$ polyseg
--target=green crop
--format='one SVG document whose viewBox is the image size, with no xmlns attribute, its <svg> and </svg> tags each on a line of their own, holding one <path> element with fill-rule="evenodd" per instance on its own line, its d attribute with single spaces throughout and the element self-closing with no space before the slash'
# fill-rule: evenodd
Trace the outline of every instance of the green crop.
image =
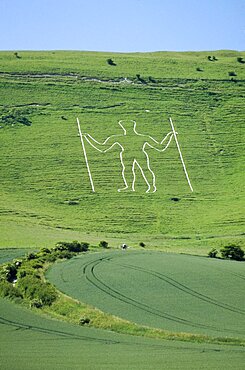
<svg viewBox="0 0 245 370">
<path fill-rule="evenodd" d="M 105 312 L 115 315 L 138 324 L 174 332 L 189 333 L 225 337 L 244 338 L 245 329 L 244 324 L 244 297 L 243 290 L 244 268 L 243 263 L 233 263 L 229 261 L 184 255 L 159 252 L 139 251 L 135 252 L 127 251 L 117 252 L 98 253 L 80 257 L 67 262 L 54 265 L 47 276 L 62 292 L 80 301 L 94 306 Z"/>
</svg>

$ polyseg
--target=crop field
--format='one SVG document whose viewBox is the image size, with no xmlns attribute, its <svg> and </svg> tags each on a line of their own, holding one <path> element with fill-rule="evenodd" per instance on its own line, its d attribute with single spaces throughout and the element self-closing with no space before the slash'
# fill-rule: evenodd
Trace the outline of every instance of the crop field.
<svg viewBox="0 0 245 370">
<path fill-rule="evenodd" d="M 188 332 L 219 337 L 244 337 L 245 333 L 244 318 L 245 314 L 244 293 L 243 289 L 245 276 L 243 264 L 229 261 L 217 260 L 200 257 L 159 252 L 120 251 L 122 252 L 95 253 L 87 256 L 77 257 L 68 262 L 55 264 L 47 276 L 61 291 L 70 296 L 99 308 L 104 311 L 134 322 L 152 327 L 164 329 L 174 332 Z"/>
<path fill-rule="evenodd" d="M 132 369 L 191 369 L 195 370 L 199 368 L 208 369 L 243 369 L 244 351 L 243 347 L 188 343 L 140 338 L 77 326 L 39 316 L 22 307 L 21 307 L 0 298 L 0 343 L 1 347 L 0 356 L 1 369 L 5 370 L 66 369 L 70 368 L 79 369 L 113 369 L 117 368 L 121 370 Z"/>
<path fill-rule="evenodd" d="M 6 262 L 10 261 L 16 258 L 24 256 L 29 250 L 30 249 L 19 249 L 17 248 L 13 249 L 7 248 L 6 250 L 2 249 L 0 255 L 0 264 L 2 264 Z"/>
<path fill-rule="evenodd" d="M 243 236 L 244 214 L 244 202 L 242 142 L 244 133 L 244 64 L 237 62 L 237 56 L 243 57 L 244 53 L 229 51 L 214 52 L 218 61 L 212 62 L 207 59 L 208 53 L 155 53 L 117 54 L 70 52 L 23 52 L 18 60 L 11 52 L 0 52 L 0 75 L 1 205 L 1 247 L 31 247 L 48 245 L 58 240 L 70 240 L 83 239 L 94 243 L 106 237 L 113 247 L 124 239 L 134 245 L 142 241 L 153 247 L 175 248 L 179 250 L 206 249 L 229 240 L 240 242 Z M 167 150 L 161 153 L 151 148 L 147 149 L 152 170 L 155 174 L 157 191 L 153 193 L 146 193 L 147 186 L 139 168 L 135 169 L 135 191 L 117 192 L 124 186 L 120 158 L 120 148 L 116 146 L 106 153 L 98 153 L 84 138 L 87 157 L 95 189 L 93 194 L 76 123 L 77 116 L 80 121 L 82 133 L 88 133 L 101 142 L 110 136 L 123 134 L 122 128 L 118 124 L 118 120 L 135 120 L 137 132 L 160 141 L 171 131 L 169 116 L 173 119 L 181 150 L 194 191 L 190 191 L 174 140 L 170 144 Z M 131 158 L 137 158 L 139 152 L 135 146 L 135 135 L 128 133 L 127 152 Z M 105 61 L 112 56 L 117 65 L 112 67 Z M 228 76 L 233 71 L 237 77 Z"/>
</svg>

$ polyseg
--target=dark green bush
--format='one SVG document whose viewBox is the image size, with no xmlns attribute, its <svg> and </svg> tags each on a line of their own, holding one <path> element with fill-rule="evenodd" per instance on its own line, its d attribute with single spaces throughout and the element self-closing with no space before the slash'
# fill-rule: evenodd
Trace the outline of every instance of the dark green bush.
<svg viewBox="0 0 245 370">
<path fill-rule="evenodd" d="M 82 249 L 81 252 L 87 252 L 89 249 L 89 243 L 85 242 L 81 242 Z"/>
<path fill-rule="evenodd" d="M 245 64 L 245 62 L 242 57 L 237 57 L 237 60 L 238 62 L 243 64 L 244 62 Z"/>
<path fill-rule="evenodd" d="M 30 307 L 41 308 L 43 306 L 42 302 L 38 299 L 33 299 L 30 303 Z"/>
<path fill-rule="evenodd" d="M 107 58 L 107 63 L 112 66 L 116 66 L 116 64 L 110 57 L 108 60 Z"/>
<path fill-rule="evenodd" d="M 74 241 L 72 242 L 61 242 L 57 243 L 54 249 L 56 251 L 62 251 L 66 250 L 70 252 L 74 252 L 76 253 L 83 252 L 87 251 L 89 247 L 89 243 Z"/>
<path fill-rule="evenodd" d="M 100 241 L 99 246 L 99 247 L 103 248 L 107 248 L 108 246 L 108 242 L 104 241 Z"/>
<path fill-rule="evenodd" d="M 40 253 L 43 255 L 50 254 L 51 252 L 51 250 L 45 247 L 43 248 L 41 248 Z"/>
<path fill-rule="evenodd" d="M 232 245 L 228 245 L 223 248 L 220 250 L 221 254 L 222 257 L 225 258 L 233 260 L 242 261 L 244 257 L 244 252 L 241 247 L 233 244 Z"/>
<path fill-rule="evenodd" d="M 85 325 L 90 323 L 90 319 L 87 317 L 81 317 L 79 321 L 80 326 L 81 325 Z"/>
<path fill-rule="evenodd" d="M 31 252 L 27 255 L 26 259 L 27 257 L 27 260 L 30 260 L 38 258 L 37 254 L 33 252 Z"/>
<path fill-rule="evenodd" d="M 72 241 L 74 242 L 68 243 L 67 244 L 68 251 L 72 252 L 76 252 L 77 253 L 82 252 L 83 248 L 82 249 L 82 244 L 77 241 Z"/>
<path fill-rule="evenodd" d="M 4 265 L 1 268 L 0 274 L 1 280 L 6 280 L 4 281 L 12 282 L 16 279 L 17 273 L 17 265 L 16 267 L 15 263 L 8 263 Z"/>
<path fill-rule="evenodd" d="M 17 53 L 19 52 L 14 52 L 14 56 L 18 59 L 21 59 L 21 56 Z"/>
</svg>

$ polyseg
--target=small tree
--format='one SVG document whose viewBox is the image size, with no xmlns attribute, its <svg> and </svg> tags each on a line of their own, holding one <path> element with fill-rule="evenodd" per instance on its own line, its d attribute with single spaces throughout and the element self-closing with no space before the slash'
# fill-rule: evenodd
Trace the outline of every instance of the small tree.
<svg viewBox="0 0 245 370">
<path fill-rule="evenodd" d="M 223 248 L 220 250 L 221 254 L 222 257 L 225 258 L 233 260 L 237 260 L 239 261 L 243 260 L 244 255 L 244 251 L 240 248 L 242 247 L 233 244 L 232 245 L 228 245 Z"/>
<path fill-rule="evenodd" d="M 145 247 L 145 243 L 144 242 L 140 242 L 139 245 L 139 246 L 144 248 Z"/>
<path fill-rule="evenodd" d="M 228 72 L 228 73 L 230 77 L 237 76 L 237 74 L 233 71 L 232 71 Z"/>
<path fill-rule="evenodd" d="M 112 66 L 116 66 L 116 64 L 110 57 L 108 60 L 107 58 L 107 63 Z"/>
<path fill-rule="evenodd" d="M 20 57 L 22 56 L 19 56 L 18 52 L 14 52 L 14 56 L 18 59 L 22 58 Z"/>
<path fill-rule="evenodd" d="M 99 246 L 99 247 L 106 248 L 108 247 L 108 242 L 104 241 L 100 241 Z"/>
</svg>

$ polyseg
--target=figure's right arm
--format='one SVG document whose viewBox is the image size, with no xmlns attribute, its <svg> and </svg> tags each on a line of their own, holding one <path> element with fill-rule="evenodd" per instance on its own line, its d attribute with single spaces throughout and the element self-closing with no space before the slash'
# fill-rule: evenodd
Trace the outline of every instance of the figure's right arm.
<svg viewBox="0 0 245 370">
<path fill-rule="evenodd" d="M 86 138 L 86 139 L 89 144 L 97 150 L 104 153 L 111 149 L 115 144 L 119 144 L 117 143 L 119 142 L 115 141 L 115 135 L 109 137 L 102 143 L 93 138 L 90 134 L 86 133 L 82 135 Z"/>
</svg>

